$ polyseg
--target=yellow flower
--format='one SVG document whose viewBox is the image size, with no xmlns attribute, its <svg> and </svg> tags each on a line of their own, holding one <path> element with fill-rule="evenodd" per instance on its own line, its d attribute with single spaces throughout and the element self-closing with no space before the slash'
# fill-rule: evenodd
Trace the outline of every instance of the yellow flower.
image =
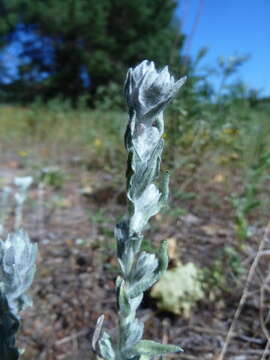
<svg viewBox="0 0 270 360">
<path fill-rule="evenodd" d="M 98 138 L 97 137 L 94 141 L 94 145 L 96 148 L 100 148 L 102 145 L 102 143 L 100 139 Z"/>
<path fill-rule="evenodd" d="M 19 150 L 21 151 L 18 151 L 18 155 L 21 157 L 25 157 L 28 156 L 28 152 L 23 150 Z"/>
</svg>

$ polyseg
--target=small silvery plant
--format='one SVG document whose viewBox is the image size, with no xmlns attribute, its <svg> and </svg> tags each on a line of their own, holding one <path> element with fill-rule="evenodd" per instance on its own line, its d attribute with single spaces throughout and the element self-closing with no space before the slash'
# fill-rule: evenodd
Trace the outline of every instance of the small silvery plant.
<svg viewBox="0 0 270 360">
<path fill-rule="evenodd" d="M 168 190 L 169 176 L 166 172 L 158 185 L 161 157 L 164 143 L 163 136 L 164 130 L 163 111 L 184 83 L 186 78 L 175 81 L 174 77 L 170 75 L 167 67 L 159 71 L 152 62 L 145 60 L 134 68 L 129 69 L 124 86 L 124 93 L 129 112 L 129 120 L 125 135 L 125 146 L 128 153 L 127 170 L 127 186 L 128 213 L 120 223 L 116 225 L 115 232 L 117 243 L 117 255 L 120 266 L 121 274 L 116 281 L 117 304 L 119 321 L 118 328 L 118 333 L 114 341 L 102 327 L 104 316 L 99 317 L 92 341 L 92 347 L 98 356 L 106 360 L 133 360 L 150 359 L 154 357 L 182 351 L 179 346 L 160 344 L 150 340 L 143 340 L 144 323 L 136 317 L 136 312 L 143 298 L 143 293 L 151 286 L 158 281 L 167 268 L 168 261 L 166 240 L 162 242 L 157 256 L 140 250 L 143 237 L 143 232 L 152 216 L 156 215 L 166 203 L 168 198 Z"/>
<path fill-rule="evenodd" d="M 16 204 L 15 217 L 15 229 L 19 229 L 22 225 L 23 209 L 24 204 L 27 198 L 27 192 L 29 188 L 32 184 L 34 179 L 30 176 L 26 176 L 24 177 L 16 177 L 14 180 L 14 185 L 15 183 L 17 189 L 14 197 L 15 197 Z"/>
<path fill-rule="evenodd" d="M 5 241 L 0 240 L 0 360 L 18 360 L 21 352 L 16 346 L 15 339 L 16 333 L 19 327 L 20 313 L 25 307 L 32 305 L 31 298 L 26 294 L 33 280 L 36 268 L 35 264 L 37 252 L 37 245 L 31 243 L 27 234 L 24 231 L 20 230 L 12 234 L 9 234 Z"/>
</svg>

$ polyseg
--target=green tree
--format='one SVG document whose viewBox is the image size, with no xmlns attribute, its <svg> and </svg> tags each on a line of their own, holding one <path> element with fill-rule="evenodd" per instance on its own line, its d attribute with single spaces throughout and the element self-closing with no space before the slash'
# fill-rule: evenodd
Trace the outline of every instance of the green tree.
<svg viewBox="0 0 270 360">
<path fill-rule="evenodd" d="M 99 86 L 106 85 L 110 82 L 120 83 L 127 68 L 146 58 L 153 60 L 160 66 L 169 64 L 178 75 L 180 71 L 180 57 L 179 52 L 183 42 L 183 36 L 180 32 L 180 27 L 174 16 L 176 5 L 176 0 L 39 0 L 0 0 L 1 19 L 0 34 L 5 39 L 17 29 L 18 23 L 29 27 L 37 37 L 31 41 L 24 42 L 22 57 L 28 60 L 23 62 L 20 67 L 20 79 L 17 84 L 24 87 L 23 95 L 28 94 L 29 100 L 36 95 L 48 98 L 60 95 L 75 100 L 87 90 L 82 79 L 82 74 L 90 74 L 90 93 L 94 96 Z"/>
</svg>

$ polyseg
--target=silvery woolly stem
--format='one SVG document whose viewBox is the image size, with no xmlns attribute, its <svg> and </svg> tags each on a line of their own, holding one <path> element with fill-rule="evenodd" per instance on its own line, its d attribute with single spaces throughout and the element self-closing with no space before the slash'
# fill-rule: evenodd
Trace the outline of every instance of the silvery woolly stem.
<svg viewBox="0 0 270 360">
<path fill-rule="evenodd" d="M 15 194 L 16 203 L 15 214 L 15 229 L 19 229 L 20 228 L 22 224 L 23 206 L 25 200 L 21 201 L 21 195 L 17 196 L 19 194 Z"/>
<path fill-rule="evenodd" d="M 45 226 L 44 222 L 45 216 L 45 186 L 44 182 L 41 181 L 38 186 L 38 209 L 39 207 L 38 216 L 38 221 L 37 226 L 39 229 L 39 235 L 41 239 L 42 237 L 45 232 Z"/>
<path fill-rule="evenodd" d="M 27 192 L 29 188 L 33 182 L 33 178 L 31 176 L 28 176 L 24 177 L 16 177 L 14 180 L 14 184 L 15 184 L 17 188 L 17 192 L 15 194 L 16 207 L 15 212 L 15 229 L 19 229 L 22 225 L 23 217 L 23 207 L 25 202 L 27 198 Z"/>
<path fill-rule="evenodd" d="M 167 67 L 160 71 L 156 70 L 154 63 L 145 60 L 133 69 L 129 69 L 125 83 L 124 92 L 129 112 L 129 121 L 125 135 L 125 146 L 128 153 L 127 170 L 126 174 L 127 182 L 128 214 L 116 227 L 115 232 L 117 243 L 117 255 L 121 270 L 121 274 L 117 279 L 116 283 L 119 324 L 118 338 L 113 342 L 109 335 L 102 329 L 103 315 L 99 318 L 92 342 L 93 348 L 104 360 L 138 360 L 142 357 L 149 359 L 155 356 L 182 351 L 179 346 L 159 344 L 150 340 L 142 340 L 144 324 L 136 316 L 136 312 L 142 300 L 144 291 L 153 285 L 162 275 L 166 271 L 168 263 L 166 241 L 162 242 L 157 256 L 140 250 L 144 231 L 150 218 L 159 212 L 167 201 L 169 176 L 165 173 L 159 186 L 157 184 L 160 168 L 160 164 L 164 141 L 162 137 L 164 130 L 163 111 L 185 81 L 185 78 L 175 81 L 168 71 Z"/>
</svg>

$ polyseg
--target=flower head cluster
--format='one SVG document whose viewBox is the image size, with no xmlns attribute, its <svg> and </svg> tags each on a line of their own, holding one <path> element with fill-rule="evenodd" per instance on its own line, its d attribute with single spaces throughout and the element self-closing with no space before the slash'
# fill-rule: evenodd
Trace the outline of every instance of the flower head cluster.
<svg viewBox="0 0 270 360">
<path fill-rule="evenodd" d="M 23 177 L 16 177 L 14 180 L 14 184 L 18 187 L 25 191 L 30 187 L 33 182 L 33 178 L 30 176 L 27 176 Z"/>
<path fill-rule="evenodd" d="M 169 72 L 167 66 L 160 70 L 156 70 L 154 62 L 145 60 L 135 67 L 128 70 L 124 88 L 124 94 L 129 108 L 132 115 L 134 115 L 141 120 L 154 117 L 155 115 L 164 110 L 169 101 L 174 97 L 180 88 L 186 81 L 186 77 L 180 78 L 177 82 Z"/>
</svg>

